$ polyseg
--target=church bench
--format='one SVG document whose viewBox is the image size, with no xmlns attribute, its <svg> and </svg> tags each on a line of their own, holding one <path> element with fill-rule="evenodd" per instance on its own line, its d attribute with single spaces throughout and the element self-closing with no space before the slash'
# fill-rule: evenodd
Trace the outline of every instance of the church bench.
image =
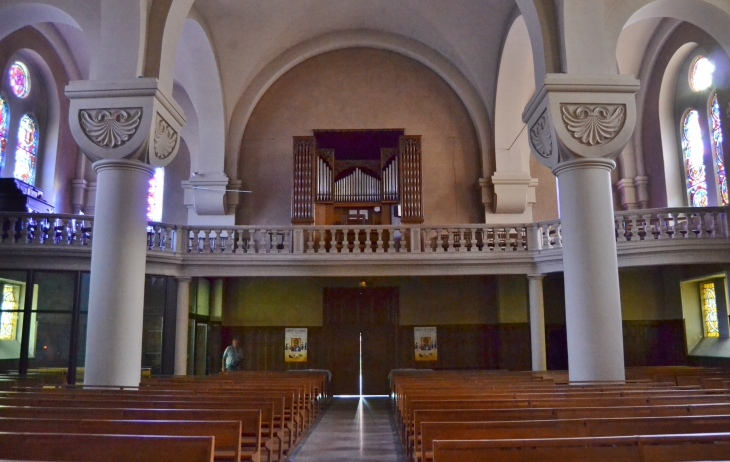
<svg viewBox="0 0 730 462">
<path fill-rule="evenodd" d="M 412 446 L 415 424 L 414 413 L 419 410 L 456 409 L 501 409 L 591 407 L 596 408 L 605 408 L 635 406 L 664 406 L 676 404 L 683 405 L 709 403 L 715 404 L 722 403 L 730 404 L 730 395 L 690 395 L 663 397 L 659 396 L 645 397 L 636 396 L 632 397 L 606 396 L 591 398 L 566 398 L 533 400 L 448 399 L 439 400 L 433 399 L 426 401 L 412 401 L 406 411 L 407 413 L 403 418 L 402 430 L 403 440 L 408 446 Z"/>
<path fill-rule="evenodd" d="M 494 460 L 502 462 L 583 462 L 592 460 L 604 462 L 647 462 L 704 461 L 727 461 L 730 453 L 730 433 L 714 433 L 710 434 L 643 436 L 580 438 L 494 440 L 480 440 L 466 441 L 462 440 L 434 441 L 434 462 L 482 462 L 488 460 Z"/>
<path fill-rule="evenodd" d="M 414 461 L 432 461 L 434 440 L 502 440 L 513 439 L 594 437 L 707 433 L 718 432 L 730 432 L 730 415 L 693 417 L 689 416 L 665 417 L 644 417 L 541 420 L 492 422 L 423 422 L 421 428 L 422 439 L 414 454 Z"/>
<path fill-rule="evenodd" d="M 452 400 L 414 401 L 404 422 L 403 441 L 406 451 L 409 455 L 416 442 L 418 429 L 415 417 L 415 412 L 430 410 L 468 409 L 472 411 L 477 410 L 512 410 L 517 411 L 530 408 L 541 409 L 538 413 L 545 415 L 545 409 L 560 409 L 561 415 L 567 415 L 579 413 L 583 416 L 590 411 L 599 416 L 622 415 L 626 412 L 637 412 L 648 413 L 647 408 L 668 406 L 675 405 L 680 407 L 666 412 L 687 412 L 685 406 L 700 404 L 709 404 L 714 407 L 721 406 L 715 413 L 726 413 L 726 409 L 730 408 L 730 399 L 725 395 L 713 396 L 704 396 L 672 397 L 666 399 L 655 397 L 648 399 L 634 399 L 618 397 L 608 397 L 597 399 L 588 399 L 584 398 L 531 401 L 479 400 Z M 521 412 L 509 412 L 504 415 L 519 415 Z"/>
<path fill-rule="evenodd" d="M 147 420 L 143 421 L 131 420 L 81 420 L 59 419 L 5 418 L 0 418 L 0 432 L 29 433 L 53 433 L 98 434 L 144 435 L 175 436 L 212 436 L 214 440 L 214 454 L 216 462 L 241 460 L 241 423 L 237 421 L 196 421 L 174 420 L 157 421 Z"/>
<path fill-rule="evenodd" d="M 183 396 L 178 394 L 157 396 L 153 395 L 107 392 L 99 394 L 76 391 L 69 393 L 58 393 L 30 392 L 9 394 L 0 392 L 0 404 L 19 406 L 102 407 L 137 407 L 168 409 L 186 408 L 231 409 L 235 408 L 246 409 L 261 409 L 261 429 L 263 446 L 269 453 L 270 458 L 273 451 L 280 452 L 283 445 L 278 439 L 282 439 L 281 418 L 284 406 L 284 398 L 266 398 L 248 397 L 243 395 Z"/>
<path fill-rule="evenodd" d="M 260 434 L 261 410 L 209 409 L 155 409 L 133 408 L 98 408 L 76 407 L 18 407 L 0 406 L 0 417 L 29 418 L 81 419 L 102 420 L 192 420 L 237 421 L 241 422 L 241 459 L 256 462 L 260 461 L 261 438 Z"/>
<path fill-rule="evenodd" d="M 213 454 L 214 438 L 209 436 L 155 436 L 121 435 L 70 434 L 58 433 L 34 433 L 2 432 L 0 436 L 0 444 L 3 458 L 31 461 L 76 461 L 80 462 L 104 460 L 106 462 L 156 462 L 165 461 L 186 462 L 213 462 Z"/>
</svg>

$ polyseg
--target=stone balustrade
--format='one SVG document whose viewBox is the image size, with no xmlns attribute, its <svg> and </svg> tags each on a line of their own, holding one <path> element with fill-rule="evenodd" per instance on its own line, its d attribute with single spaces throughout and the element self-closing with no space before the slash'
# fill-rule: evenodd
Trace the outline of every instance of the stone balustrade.
<svg viewBox="0 0 730 462">
<path fill-rule="evenodd" d="M 179 225 L 152 222 L 148 224 L 146 245 L 150 254 L 166 254 L 186 256 L 194 260 L 196 255 L 232 255 L 236 256 L 274 254 L 350 256 L 361 254 L 423 254 L 432 255 L 447 254 L 490 255 L 511 253 L 522 254 L 562 251 L 562 236 L 560 219 L 521 225 L 472 225 L 294 226 L 248 226 L 214 227 Z M 725 240 L 730 239 L 730 228 L 725 207 L 690 208 L 686 207 L 615 212 L 615 235 L 620 248 L 635 247 L 658 241 Z M 68 247 L 91 247 L 94 217 L 79 215 L 12 213 L 0 213 L 0 246 Z"/>
</svg>

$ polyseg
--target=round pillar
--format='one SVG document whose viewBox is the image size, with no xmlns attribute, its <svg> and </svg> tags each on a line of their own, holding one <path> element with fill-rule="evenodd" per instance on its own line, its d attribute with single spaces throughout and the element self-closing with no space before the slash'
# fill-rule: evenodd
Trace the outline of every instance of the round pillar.
<svg viewBox="0 0 730 462">
<path fill-rule="evenodd" d="M 569 367 L 569 377 L 571 381 L 612 381 L 625 379 L 622 324 L 611 180 L 611 172 L 615 167 L 615 162 L 600 158 L 590 159 L 569 160 L 553 167 L 553 172 L 559 179 L 565 285 L 566 320 Z"/>
<path fill-rule="evenodd" d="M 178 278 L 176 322 L 174 371 L 174 375 L 187 375 L 188 336 L 189 314 L 189 295 L 191 278 Z"/>
<path fill-rule="evenodd" d="M 147 197 L 149 180 L 153 172 L 153 167 L 137 161 L 121 160 L 101 160 L 92 165 L 98 175 L 92 249 L 88 321 L 84 381 L 84 385 L 138 386 L 140 381 L 142 348 L 144 291 L 146 256 Z"/>
<path fill-rule="evenodd" d="M 547 371 L 544 311 L 543 279 L 546 276 L 542 274 L 527 274 L 528 283 L 530 318 L 532 365 L 532 371 Z"/>
</svg>

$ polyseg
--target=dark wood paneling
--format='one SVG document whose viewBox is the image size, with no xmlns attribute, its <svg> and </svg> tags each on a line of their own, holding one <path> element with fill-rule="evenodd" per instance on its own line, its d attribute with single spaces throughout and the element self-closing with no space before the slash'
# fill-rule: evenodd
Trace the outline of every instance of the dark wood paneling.
<svg viewBox="0 0 730 462">
<path fill-rule="evenodd" d="M 308 363 L 288 363 L 284 361 L 285 328 L 281 327 L 221 327 L 221 345 L 219 349 L 219 357 L 221 356 L 225 347 L 231 344 L 232 339 L 238 338 L 241 342 L 244 353 L 243 370 L 276 371 L 292 370 L 323 367 L 322 343 L 322 327 L 308 327 Z"/>
<path fill-rule="evenodd" d="M 626 367 L 643 366 L 662 366 L 687 364 L 686 345 L 683 320 L 641 321 L 623 321 L 624 356 Z"/>
<path fill-rule="evenodd" d="M 626 367 L 649 366 L 680 365 L 687 364 L 686 345 L 683 320 L 674 320 L 642 321 L 623 321 L 624 358 Z M 547 354 L 548 370 L 566 370 L 568 366 L 568 352 L 566 326 L 557 324 L 546 325 Z"/>
</svg>

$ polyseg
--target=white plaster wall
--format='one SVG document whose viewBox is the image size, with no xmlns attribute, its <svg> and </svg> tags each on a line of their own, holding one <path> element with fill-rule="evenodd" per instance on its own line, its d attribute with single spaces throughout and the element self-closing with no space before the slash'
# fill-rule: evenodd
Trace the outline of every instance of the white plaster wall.
<svg viewBox="0 0 730 462">
<path fill-rule="evenodd" d="M 407 134 L 422 135 L 424 206 L 426 224 L 477 223 L 483 220 L 478 180 L 480 176 L 480 161 L 477 140 L 466 109 L 450 87 L 439 77 L 423 65 L 403 56 L 387 51 L 357 48 L 332 52 L 317 56 L 297 66 L 280 78 L 265 94 L 254 111 L 244 134 L 239 165 L 239 173 L 244 188 L 254 192 L 242 197 L 242 205 L 236 218 L 239 224 L 269 224 L 284 225 L 290 222 L 292 171 L 292 136 L 312 136 L 312 129 L 366 129 L 405 128 Z"/>
</svg>

